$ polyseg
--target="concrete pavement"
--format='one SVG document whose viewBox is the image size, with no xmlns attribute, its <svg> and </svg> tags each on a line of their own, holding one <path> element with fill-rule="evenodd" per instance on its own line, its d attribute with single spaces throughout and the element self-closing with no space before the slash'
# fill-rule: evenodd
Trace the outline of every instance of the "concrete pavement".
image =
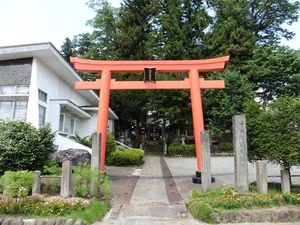
<svg viewBox="0 0 300 225">
<path fill-rule="evenodd" d="M 190 199 L 189 194 L 192 189 L 201 189 L 201 185 L 192 183 L 192 178 L 197 170 L 195 158 L 174 158 L 164 157 L 163 159 L 171 172 L 173 180 L 181 198 L 177 198 L 182 200 L 175 203 L 171 202 L 172 197 L 169 197 L 168 189 L 173 187 L 167 185 L 166 178 L 162 169 L 162 165 L 161 157 L 154 155 L 146 155 L 144 166 L 138 167 L 107 167 L 106 171 L 112 182 L 112 209 L 106 216 L 102 222 L 95 223 L 95 225 L 107 224 L 120 225 L 135 225 L 140 224 L 163 225 L 167 224 L 180 225 L 205 225 L 193 219 L 186 210 L 184 203 Z M 216 178 L 216 182 L 212 184 L 212 188 L 220 188 L 226 186 L 234 186 L 234 164 L 233 157 L 212 157 L 212 175 Z M 268 166 L 268 175 L 276 176 L 280 174 L 278 166 L 270 164 Z M 255 165 L 249 163 L 249 182 L 255 181 Z M 235 223 L 235 225 L 243 224 L 260 225 L 270 225 L 274 223 Z M 300 225 L 300 221 L 290 223 L 275 223 L 278 225 Z M 300 174 L 300 169 L 293 168 L 292 174 Z M 298 178 L 293 178 L 293 183 L 299 183 Z M 273 177 L 269 179 L 279 181 L 279 177 Z M 227 225 L 232 225 L 228 222 Z"/>
</svg>

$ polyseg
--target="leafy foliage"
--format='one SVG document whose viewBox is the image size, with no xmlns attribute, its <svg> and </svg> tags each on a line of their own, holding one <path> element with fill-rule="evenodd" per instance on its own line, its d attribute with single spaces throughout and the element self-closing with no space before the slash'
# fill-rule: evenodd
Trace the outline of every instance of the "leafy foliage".
<svg viewBox="0 0 300 225">
<path fill-rule="evenodd" d="M 129 150 L 117 151 L 113 152 L 107 159 L 106 161 L 106 165 L 115 166 L 122 166 L 135 165 L 139 165 L 142 163 L 144 155 L 144 151 L 140 149 L 127 149 Z"/>
<path fill-rule="evenodd" d="M 258 94 L 262 103 L 265 104 L 283 95 L 287 95 L 296 97 L 300 97 L 299 81 L 300 83 L 300 52 L 287 47 L 277 46 L 270 45 L 272 46 L 267 46 L 255 48 L 253 52 L 254 55 L 252 59 L 247 62 L 247 76 L 250 81 L 254 83 L 255 87 L 255 90 Z"/>
<path fill-rule="evenodd" d="M 300 157 L 299 153 L 300 143 L 299 136 L 300 138 L 300 119 L 299 115 L 300 111 L 300 99 L 284 96 L 277 99 L 272 103 L 271 103 L 266 106 L 262 106 L 256 102 L 249 103 L 246 109 L 247 127 L 247 136 L 249 149 L 248 151 L 249 159 L 253 160 L 264 159 L 273 161 L 278 163 L 285 169 L 289 169 L 293 165 L 299 165 L 299 161 Z"/>
<path fill-rule="evenodd" d="M 81 137 L 77 134 L 74 134 L 76 135 L 69 138 L 72 139 L 76 141 L 78 143 L 91 148 L 92 146 L 92 136 L 89 136 Z"/>
<path fill-rule="evenodd" d="M 30 124 L 26 122 L 22 121 L 6 121 L 0 123 L 0 174 L 2 174 L 6 171 L 28 170 L 31 171 L 38 170 L 42 170 L 44 166 L 48 159 L 50 153 L 54 152 L 53 146 L 53 142 L 55 134 L 51 130 L 50 125 L 46 125 L 37 129 Z"/>
<path fill-rule="evenodd" d="M 196 150 L 195 145 L 185 145 L 174 143 L 170 145 L 169 144 L 168 151 L 169 155 L 172 156 L 178 156 L 191 157 L 195 157 L 196 155 Z"/>
<path fill-rule="evenodd" d="M 232 142 L 224 141 L 218 144 L 218 150 L 221 152 L 233 152 L 233 146 Z"/>
<path fill-rule="evenodd" d="M 43 170 L 43 174 L 46 175 L 57 175 L 57 176 L 61 174 L 62 169 L 61 168 L 55 159 L 50 159 L 50 161 L 49 159 L 45 165 L 44 164 Z"/>
<path fill-rule="evenodd" d="M 20 198 L 28 196 L 29 193 L 35 180 L 37 179 L 36 175 L 32 172 L 22 171 L 8 171 L 1 177 L 0 182 L 1 180 L 0 185 L 1 187 L 2 185 L 3 193 L 11 199 L 15 197 L 19 197 Z"/>
<path fill-rule="evenodd" d="M 225 70 L 224 72 L 213 73 L 208 79 L 215 80 L 225 80 L 225 89 L 217 90 L 210 89 L 203 91 L 203 101 L 206 124 L 206 129 L 211 130 L 218 136 L 221 136 L 224 140 L 226 135 L 225 132 L 232 129 L 232 116 L 239 114 L 243 112 L 246 106 L 247 102 L 253 99 L 255 95 L 253 91 L 253 84 L 249 83 L 247 79 L 239 73 L 234 71 Z"/>
<path fill-rule="evenodd" d="M 74 187 L 74 192 L 75 196 L 80 197 L 86 198 L 90 196 L 91 186 L 91 184 L 94 190 L 92 191 L 99 197 L 103 197 L 107 200 L 109 200 L 110 196 L 111 188 L 111 183 L 107 176 L 99 171 L 97 171 L 91 170 L 90 166 L 88 165 L 87 165 L 80 164 L 75 167 L 73 167 Z"/>
<path fill-rule="evenodd" d="M 106 158 L 110 156 L 110 154 L 114 152 L 115 150 L 116 152 L 116 147 L 117 149 L 114 136 L 111 134 L 107 134 L 106 145 L 106 152 L 105 156 Z"/>
<path fill-rule="evenodd" d="M 285 50 L 269 50 L 267 46 L 273 45 L 277 46 L 282 38 L 291 39 L 294 34 L 282 25 L 289 25 L 298 20 L 299 1 L 279 0 L 270 1 L 266 0 L 218 0 L 204 1 L 192 0 L 188 1 L 178 0 L 144 0 L 124 0 L 119 9 L 114 8 L 105 0 L 90 0 L 88 6 L 94 10 L 95 16 L 87 23 L 94 29 L 92 33 L 76 35 L 71 41 L 66 39 L 62 48 L 65 56 L 75 56 L 90 59 L 113 60 L 175 60 L 209 58 L 226 55 L 230 55 L 230 61 L 227 67 L 232 71 L 239 71 L 240 77 L 245 75 L 255 86 L 255 90 L 263 88 L 267 89 L 268 97 L 277 97 L 282 94 L 294 94 L 299 92 L 297 83 L 299 79 L 297 65 L 295 54 Z M 153 92 L 141 91 L 112 91 L 110 105 L 119 117 L 117 131 L 123 131 L 130 128 L 132 121 L 136 121 L 136 124 L 146 124 L 147 109 L 153 111 L 164 121 L 169 120 L 173 128 L 184 127 L 185 122 L 191 120 L 189 93 L 185 91 L 157 91 Z M 223 90 L 219 100 L 217 94 L 208 94 L 206 117 L 207 128 L 220 133 L 227 129 L 230 123 L 232 115 L 240 112 L 249 98 L 254 96 L 251 91 L 247 92 L 249 85 L 244 83 L 245 85 Z M 113 74 L 117 80 L 143 80 L 143 74 L 127 74 Z M 183 79 L 186 74 L 159 74 L 163 79 L 168 80 L 173 76 L 177 79 Z M 97 75 L 81 74 L 84 79 L 94 80 Z M 240 83 L 242 78 L 234 76 Z M 138 128 L 135 133 L 139 135 Z M 273 53 L 277 51 L 281 54 Z M 229 82 L 225 84 L 231 86 Z"/>
</svg>

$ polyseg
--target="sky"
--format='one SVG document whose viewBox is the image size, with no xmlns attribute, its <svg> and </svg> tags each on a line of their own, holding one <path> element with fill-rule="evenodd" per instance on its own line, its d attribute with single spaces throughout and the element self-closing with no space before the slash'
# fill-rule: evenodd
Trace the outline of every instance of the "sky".
<svg viewBox="0 0 300 225">
<path fill-rule="evenodd" d="M 86 25 L 86 21 L 93 18 L 96 14 L 86 4 L 87 0 L 0 0 L 0 46 L 5 46 L 36 43 L 47 42 L 51 42 L 59 51 L 66 37 L 71 39 L 78 34 L 92 31 L 91 27 Z M 284 41 L 281 43 L 295 49 L 300 49 L 300 22 L 298 22 L 289 28 L 297 34 L 291 41 Z M 114 7 L 119 7 L 121 0 L 109 0 Z"/>
</svg>

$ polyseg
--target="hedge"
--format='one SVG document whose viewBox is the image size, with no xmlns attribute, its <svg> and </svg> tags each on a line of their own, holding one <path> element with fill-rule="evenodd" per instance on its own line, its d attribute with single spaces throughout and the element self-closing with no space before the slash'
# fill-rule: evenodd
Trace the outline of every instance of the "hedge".
<svg viewBox="0 0 300 225">
<path fill-rule="evenodd" d="M 195 157 L 196 155 L 195 145 L 186 145 L 178 144 L 174 143 L 169 146 L 168 151 L 170 156 L 176 156 L 191 157 Z"/>
<path fill-rule="evenodd" d="M 142 163 L 144 155 L 144 151 L 140 149 L 128 149 L 126 150 L 120 151 L 115 151 L 110 154 L 106 161 L 106 165 L 111 166 L 120 166 L 135 165 L 139 165 Z"/>
</svg>

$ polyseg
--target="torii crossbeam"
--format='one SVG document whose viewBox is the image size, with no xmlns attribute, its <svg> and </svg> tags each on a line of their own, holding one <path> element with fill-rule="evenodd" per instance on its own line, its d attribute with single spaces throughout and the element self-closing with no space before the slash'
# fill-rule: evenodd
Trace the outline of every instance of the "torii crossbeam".
<svg viewBox="0 0 300 225">
<path fill-rule="evenodd" d="M 101 73 L 101 79 L 97 79 L 96 81 L 77 81 L 74 88 L 84 90 L 100 90 L 98 115 L 97 132 L 101 134 L 102 139 L 101 143 L 100 166 L 101 171 L 105 170 L 104 161 L 105 163 L 106 142 L 108 119 L 108 114 L 110 94 L 110 90 L 150 90 L 163 89 L 167 90 L 180 89 L 190 89 L 195 142 L 196 147 L 197 167 L 199 173 L 202 173 L 201 154 L 201 145 L 200 134 L 204 129 L 204 123 L 202 106 L 201 91 L 200 89 L 220 89 L 225 88 L 224 80 L 205 80 L 199 77 L 199 72 L 206 72 L 219 71 L 224 69 L 225 65 L 229 60 L 229 56 L 226 56 L 217 58 L 201 60 L 177 60 L 131 61 L 105 61 L 81 59 L 71 57 L 71 63 L 73 63 L 77 71 L 82 72 L 94 72 Z M 144 68 L 156 68 L 156 72 L 187 72 L 190 77 L 183 80 L 175 81 L 157 81 L 154 83 L 146 83 L 142 81 L 117 81 L 111 78 L 112 73 L 144 72 Z"/>
</svg>

